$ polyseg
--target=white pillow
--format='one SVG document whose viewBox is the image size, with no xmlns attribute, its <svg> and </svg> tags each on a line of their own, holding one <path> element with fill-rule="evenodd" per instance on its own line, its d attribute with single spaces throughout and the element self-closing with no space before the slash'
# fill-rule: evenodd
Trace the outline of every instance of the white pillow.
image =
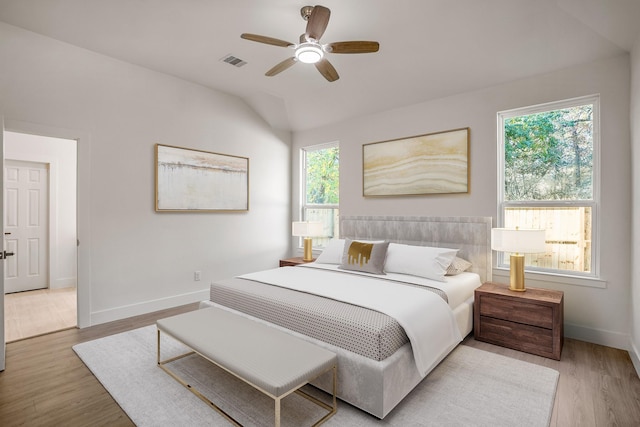
<svg viewBox="0 0 640 427">
<path fill-rule="evenodd" d="M 341 239 L 333 238 L 327 244 L 321 253 L 317 258 L 315 262 L 323 264 L 341 264 L 344 250 L 345 240 Z"/>
<path fill-rule="evenodd" d="M 391 243 L 388 248 L 384 271 L 391 273 L 397 273 L 417 276 L 439 281 L 445 281 L 445 275 L 448 268 L 454 259 L 458 251 L 457 249 L 439 248 Z"/>
</svg>

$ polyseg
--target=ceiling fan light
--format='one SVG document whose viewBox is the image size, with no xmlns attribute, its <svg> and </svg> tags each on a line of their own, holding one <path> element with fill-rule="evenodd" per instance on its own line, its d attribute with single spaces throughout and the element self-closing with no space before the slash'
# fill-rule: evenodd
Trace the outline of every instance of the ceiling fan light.
<svg viewBox="0 0 640 427">
<path fill-rule="evenodd" d="M 308 43 L 304 43 L 296 48 L 295 53 L 295 58 L 301 62 L 313 64 L 319 62 L 323 57 L 324 53 L 321 47 L 316 44 Z"/>
</svg>

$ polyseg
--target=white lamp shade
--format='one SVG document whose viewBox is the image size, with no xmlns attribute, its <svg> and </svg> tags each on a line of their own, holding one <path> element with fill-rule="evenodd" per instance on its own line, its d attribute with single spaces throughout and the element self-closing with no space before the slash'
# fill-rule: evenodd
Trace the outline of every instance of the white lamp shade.
<svg viewBox="0 0 640 427">
<path fill-rule="evenodd" d="M 292 222 L 292 235 L 295 236 L 308 237 L 321 236 L 323 232 L 323 225 L 321 222 L 305 221 L 307 222 Z"/>
<path fill-rule="evenodd" d="M 491 234 L 492 238 L 491 246 L 493 250 L 502 252 L 519 253 L 540 253 L 546 251 L 545 242 L 545 230 L 531 229 L 513 229 L 497 228 L 492 230 Z"/>
</svg>

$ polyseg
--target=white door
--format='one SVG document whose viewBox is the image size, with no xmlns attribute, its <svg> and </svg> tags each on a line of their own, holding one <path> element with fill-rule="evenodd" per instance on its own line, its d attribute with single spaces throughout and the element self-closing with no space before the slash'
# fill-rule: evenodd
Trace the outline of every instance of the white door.
<svg viewBox="0 0 640 427">
<path fill-rule="evenodd" d="M 5 293 L 17 292 L 45 288 L 49 287 L 48 262 L 48 180 L 48 165 L 43 163 L 11 160 L 6 159 L 4 163 L 4 230 L 6 255 L 13 253 L 15 255 L 6 257 L 4 268 Z"/>
</svg>

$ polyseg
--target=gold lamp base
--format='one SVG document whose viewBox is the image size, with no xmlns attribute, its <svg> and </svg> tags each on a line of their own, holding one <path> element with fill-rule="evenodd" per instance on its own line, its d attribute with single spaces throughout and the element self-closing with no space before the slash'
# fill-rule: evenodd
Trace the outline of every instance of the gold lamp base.
<svg viewBox="0 0 640 427">
<path fill-rule="evenodd" d="M 312 238 L 308 237 L 304 237 L 304 252 L 303 261 L 308 262 L 309 262 L 313 261 L 312 244 Z"/>
<path fill-rule="evenodd" d="M 509 289 L 513 291 L 522 292 L 526 291 L 525 285 L 524 274 L 524 255 L 518 254 L 512 254 L 510 257 L 510 285 Z"/>
</svg>

